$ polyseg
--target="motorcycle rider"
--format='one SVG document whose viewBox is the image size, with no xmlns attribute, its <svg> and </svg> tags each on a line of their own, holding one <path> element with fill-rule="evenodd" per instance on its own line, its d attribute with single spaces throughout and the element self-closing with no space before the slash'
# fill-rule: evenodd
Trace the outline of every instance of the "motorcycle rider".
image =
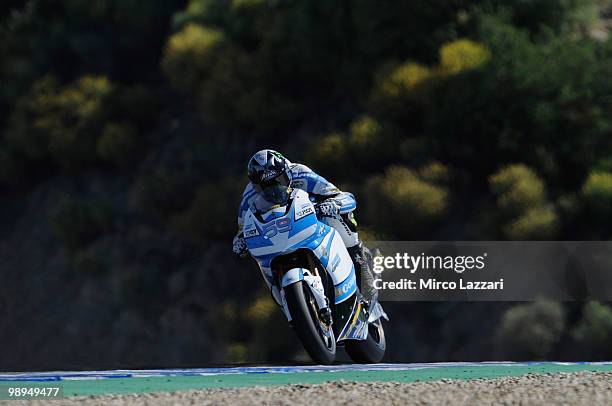
<svg viewBox="0 0 612 406">
<path fill-rule="evenodd" d="M 370 254 L 359 239 L 353 212 L 356 207 L 356 200 L 351 193 L 343 192 L 331 183 L 304 165 L 291 162 L 278 152 L 268 149 L 264 149 L 253 155 L 248 164 L 248 177 L 250 181 L 245 188 L 239 209 L 238 222 L 238 232 L 233 241 L 233 252 L 243 258 L 248 252 L 242 229 L 246 212 L 250 206 L 263 213 L 286 201 L 288 187 L 298 188 L 307 192 L 314 201 L 316 213 L 320 221 L 332 227 L 340 234 L 355 265 L 359 288 L 365 300 L 371 303 L 376 300 L 378 292 L 374 286 L 373 276 L 370 267 Z"/>
</svg>

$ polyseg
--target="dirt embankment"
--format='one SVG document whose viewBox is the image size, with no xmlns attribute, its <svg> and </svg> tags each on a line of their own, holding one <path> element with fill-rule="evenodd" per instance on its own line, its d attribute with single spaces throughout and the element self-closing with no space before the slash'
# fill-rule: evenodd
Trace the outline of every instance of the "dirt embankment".
<svg viewBox="0 0 612 406">
<path fill-rule="evenodd" d="M 385 382 L 353 382 L 341 381 L 312 385 L 292 385 L 227 389 L 216 389 L 180 392 L 164 392 L 115 396 L 77 397 L 64 400 L 53 404 L 72 405 L 80 404 L 91 405 L 180 405 L 184 404 L 213 405 L 229 404 L 234 405 L 312 405 L 319 404 L 368 405 L 403 405 L 407 404 L 426 405 L 476 404 L 480 405 L 499 404 L 540 404 L 589 405 L 612 404 L 612 373 L 581 372 L 569 374 L 564 373 L 539 375 L 531 374 L 518 377 L 504 377 L 495 379 L 471 380 L 447 380 L 407 383 Z M 43 405 L 45 401 L 36 401 L 28 404 Z M 17 402 L 9 402 L 14 406 Z"/>
</svg>

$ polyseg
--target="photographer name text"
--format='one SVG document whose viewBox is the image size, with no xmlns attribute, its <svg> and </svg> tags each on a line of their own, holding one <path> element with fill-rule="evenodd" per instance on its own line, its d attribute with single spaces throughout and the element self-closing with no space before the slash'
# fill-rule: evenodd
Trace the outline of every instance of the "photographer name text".
<svg viewBox="0 0 612 406">
<path fill-rule="evenodd" d="M 384 281 L 380 279 L 376 279 L 374 285 L 379 290 L 504 290 L 504 278 L 494 281 L 467 281 L 461 278 L 457 281 L 439 281 L 434 278 L 420 278 L 417 280 L 403 278 L 397 281 Z"/>
</svg>

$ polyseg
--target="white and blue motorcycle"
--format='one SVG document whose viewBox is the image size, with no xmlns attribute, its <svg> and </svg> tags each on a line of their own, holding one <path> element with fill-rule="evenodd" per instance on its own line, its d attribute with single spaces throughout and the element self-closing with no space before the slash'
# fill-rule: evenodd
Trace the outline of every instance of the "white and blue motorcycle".
<svg viewBox="0 0 612 406">
<path fill-rule="evenodd" d="M 315 362 L 328 365 L 335 360 L 337 345 L 344 345 L 348 354 L 357 363 L 375 363 L 381 361 L 387 348 L 381 318 L 388 319 L 380 304 L 376 302 L 367 306 L 358 290 L 355 268 L 341 237 L 333 228 L 319 221 L 315 213 L 315 208 L 307 192 L 300 189 L 292 189 L 284 205 L 278 205 L 262 214 L 252 207 L 246 212 L 243 230 L 248 249 L 252 257 L 256 260 L 273 296 L 297 334 L 306 350 Z"/>
</svg>

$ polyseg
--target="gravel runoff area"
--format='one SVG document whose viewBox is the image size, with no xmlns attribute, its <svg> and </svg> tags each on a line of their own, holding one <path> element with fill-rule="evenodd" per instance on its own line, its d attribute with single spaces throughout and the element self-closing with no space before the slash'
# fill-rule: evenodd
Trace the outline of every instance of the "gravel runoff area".
<svg viewBox="0 0 612 406">
<path fill-rule="evenodd" d="M 9 405 L 26 404 L 77 405 L 184 405 L 309 405 L 341 404 L 352 405 L 399 405 L 412 404 L 423 405 L 522 404 L 531 405 L 535 404 L 594 405 L 612 404 L 612 372 L 579 372 L 575 373 L 531 374 L 515 377 L 505 377 L 493 379 L 465 380 L 444 380 L 406 383 L 388 382 L 361 382 L 337 381 L 320 384 L 298 384 L 266 387 L 262 386 L 228 389 L 213 389 L 178 392 L 158 392 L 141 394 L 74 397 L 56 401 L 3 402 Z"/>
</svg>

